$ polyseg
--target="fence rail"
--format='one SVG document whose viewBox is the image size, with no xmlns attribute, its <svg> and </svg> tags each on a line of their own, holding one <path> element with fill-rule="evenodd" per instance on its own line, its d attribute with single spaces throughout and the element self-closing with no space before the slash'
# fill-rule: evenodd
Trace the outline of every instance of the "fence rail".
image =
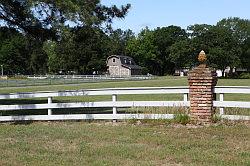
<svg viewBox="0 0 250 166">
<path fill-rule="evenodd" d="M 71 91 L 60 91 L 56 92 L 50 91 L 24 93 L 20 93 L 0 94 L 0 100 L 6 99 L 41 98 L 48 98 L 48 103 L 40 104 L 6 105 L 0 105 L 0 110 L 9 111 L 7 110 L 11 110 L 48 109 L 48 115 L 3 116 L 0 116 L 0 121 L 30 120 L 63 120 L 76 119 L 74 120 L 83 119 L 145 119 L 143 118 L 152 119 L 171 119 L 175 116 L 172 114 L 121 114 L 117 113 L 117 108 L 138 107 L 189 107 L 190 103 L 188 100 L 188 95 L 189 91 L 188 87 L 181 86 L 183 87 L 152 87 L 118 88 L 92 89 L 81 90 Z M 231 93 L 237 93 L 250 94 L 250 87 L 242 86 L 216 86 L 214 92 L 219 94 L 219 101 L 214 101 L 214 106 L 220 108 L 220 114 L 222 118 L 234 120 L 250 120 L 250 116 L 224 115 L 224 108 L 228 107 L 235 108 L 250 108 L 250 102 L 234 101 L 224 101 L 224 94 Z M 117 101 L 117 95 L 123 95 L 125 94 L 143 94 L 147 95 L 154 94 L 183 94 L 183 101 Z M 52 97 L 60 97 L 75 96 L 88 96 L 91 95 L 112 95 L 112 101 L 92 102 L 83 102 L 61 103 L 53 103 Z M 90 108 L 103 107 L 108 107 L 112 108 L 112 114 L 77 114 L 53 115 L 53 109 L 74 108 L 86 108 L 86 107 Z"/>
</svg>

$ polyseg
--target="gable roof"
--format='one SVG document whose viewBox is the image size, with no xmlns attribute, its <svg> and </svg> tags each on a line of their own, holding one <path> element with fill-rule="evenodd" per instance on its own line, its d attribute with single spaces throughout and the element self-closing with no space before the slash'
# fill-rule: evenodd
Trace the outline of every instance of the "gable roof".
<svg viewBox="0 0 250 166">
<path fill-rule="evenodd" d="M 121 55 L 112 55 L 108 57 L 107 60 L 107 62 L 110 58 L 115 57 L 119 59 L 120 59 L 121 63 L 122 66 L 126 68 L 133 69 L 142 69 L 142 67 L 139 67 L 141 66 L 135 64 L 135 62 L 132 57 Z"/>
</svg>

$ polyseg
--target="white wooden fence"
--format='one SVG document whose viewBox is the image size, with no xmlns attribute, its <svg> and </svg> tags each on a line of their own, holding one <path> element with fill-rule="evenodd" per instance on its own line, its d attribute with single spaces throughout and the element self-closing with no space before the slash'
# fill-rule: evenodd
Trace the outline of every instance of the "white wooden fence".
<svg viewBox="0 0 250 166">
<path fill-rule="evenodd" d="M 48 98 L 48 103 L 42 104 L 34 104 L 12 105 L 0 105 L 0 110 L 17 110 L 40 109 L 48 109 L 48 115 L 31 115 L 9 116 L 0 116 L 0 121 L 32 120 L 71 120 L 94 119 L 109 119 L 113 120 L 122 119 L 170 119 L 174 118 L 174 114 L 123 114 L 117 113 L 117 108 L 138 107 L 179 107 L 177 106 L 185 107 L 189 107 L 190 103 L 188 100 L 188 95 L 189 91 L 188 87 L 142 87 L 138 88 L 124 88 L 92 89 L 72 91 L 44 92 L 21 93 L 1 94 L 0 99 L 11 99 L 34 98 Z M 214 101 L 214 106 L 220 108 L 220 114 L 222 118 L 234 120 L 250 120 L 250 116 L 228 115 L 224 115 L 224 107 L 241 108 L 250 108 L 250 102 L 234 101 L 224 101 L 224 94 L 233 93 L 250 94 L 250 87 L 228 86 L 222 86 L 224 87 L 217 86 L 215 89 L 215 93 L 219 94 L 219 101 Z M 137 94 L 142 94 L 146 95 L 155 94 L 183 94 L 183 101 L 117 101 L 117 95 L 123 95 L 128 94 L 132 95 Z M 82 108 L 84 107 L 108 107 L 112 108 L 113 112 L 112 114 L 73 114 L 53 115 L 53 109 L 74 108 Z M 65 97 L 70 96 L 86 96 L 89 95 L 112 95 L 112 101 L 90 102 L 57 103 L 53 103 L 53 97 L 57 97 L 61 96 Z"/>
</svg>

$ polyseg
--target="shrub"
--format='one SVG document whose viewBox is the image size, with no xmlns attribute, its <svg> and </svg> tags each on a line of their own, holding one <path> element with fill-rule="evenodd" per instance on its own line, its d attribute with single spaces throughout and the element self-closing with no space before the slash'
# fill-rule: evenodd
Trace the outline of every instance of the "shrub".
<svg viewBox="0 0 250 166">
<path fill-rule="evenodd" d="M 241 73 L 239 77 L 241 79 L 250 79 L 250 73 Z"/>
<path fill-rule="evenodd" d="M 212 118 L 212 122 L 215 123 L 216 123 L 222 120 L 221 116 L 217 114 L 214 114 Z"/>
<path fill-rule="evenodd" d="M 185 125 L 190 122 L 190 117 L 186 114 L 176 114 L 174 117 L 173 121 L 176 123 L 181 123 L 179 124 Z"/>
</svg>

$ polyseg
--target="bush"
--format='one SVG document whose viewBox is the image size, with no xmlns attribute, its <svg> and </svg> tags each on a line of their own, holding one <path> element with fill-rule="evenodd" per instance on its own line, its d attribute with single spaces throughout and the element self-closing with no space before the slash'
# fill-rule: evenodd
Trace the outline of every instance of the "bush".
<svg viewBox="0 0 250 166">
<path fill-rule="evenodd" d="M 10 75 L 8 79 L 19 79 L 17 80 L 22 79 L 27 79 L 27 76 L 21 75 L 11 75 L 11 77 Z"/>
<path fill-rule="evenodd" d="M 215 123 L 220 122 L 222 119 L 220 115 L 216 114 L 214 114 L 212 118 L 212 122 Z"/>
<path fill-rule="evenodd" d="M 176 123 L 181 123 L 179 124 L 185 125 L 189 123 L 190 121 L 190 117 L 186 114 L 176 114 L 174 117 L 173 121 Z"/>
<path fill-rule="evenodd" d="M 241 73 L 239 77 L 241 79 L 250 79 L 250 73 Z"/>
</svg>

